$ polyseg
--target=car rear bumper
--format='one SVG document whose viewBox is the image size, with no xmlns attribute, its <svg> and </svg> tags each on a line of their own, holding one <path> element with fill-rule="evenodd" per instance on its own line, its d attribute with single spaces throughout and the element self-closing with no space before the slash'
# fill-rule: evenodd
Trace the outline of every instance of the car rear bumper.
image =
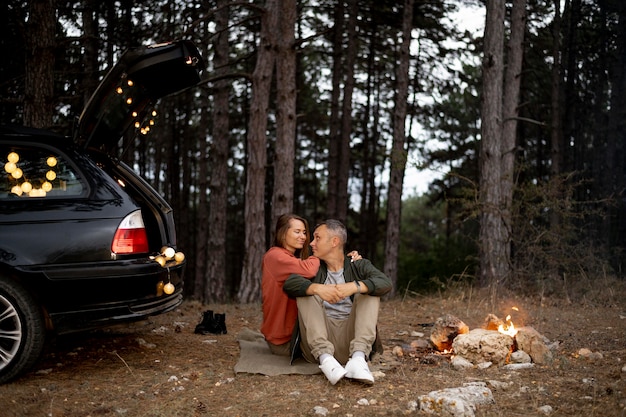
<svg viewBox="0 0 626 417">
<path fill-rule="evenodd" d="M 185 263 L 174 264 L 166 268 L 149 259 L 139 259 L 119 260 L 96 263 L 86 263 L 38 266 L 21 269 L 22 282 L 42 301 L 54 332 L 59 334 L 111 325 L 121 322 L 140 320 L 149 316 L 164 313 L 177 307 L 183 301 L 183 282 Z M 176 287 L 172 294 L 165 294 L 162 287 L 169 282 Z"/>
<path fill-rule="evenodd" d="M 83 306 L 85 309 L 72 311 L 59 311 L 55 313 L 50 313 L 49 316 L 53 324 L 55 334 L 62 334 L 104 327 L 120 323 L 142 320 L 150 316 L 164 313 L 173 310 L 182 303 L 183 299 L 182 289 L 178 289 L 174 294 L 150 300 L 143 300 L 136 302 L 128 302 Z"/>
</svg>

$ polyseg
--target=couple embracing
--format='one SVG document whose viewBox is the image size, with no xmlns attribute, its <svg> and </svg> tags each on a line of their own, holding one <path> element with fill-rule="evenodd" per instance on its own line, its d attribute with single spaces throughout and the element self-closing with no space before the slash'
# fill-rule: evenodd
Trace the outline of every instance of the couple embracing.
<svg viewBox="0 0 626 417">
<path fill-rule="evenodd" d="M 273 247 L 264 255 L 262 269 L 263 319 L 261 330 L 273 354 L 292 356 L 292 361 L 299 352 L 307 362 L 317 363 L 329 382 L 334 385 L 344 377 L 370 385 L 375 382 L 367 362 L 372 352 L 382 352 L 382 346 L 377 336 L 377 323 L 381 296 L 389 292 L 392 284 L 389 278 L 356 252 L 344 254 L 347 237 L 346 227 L 338 220 L 327 220 L 316 226 L 311 240 L 307 222 L 304 218 L 293 214 L 285 214 L 278 219 Z M 314 254 L 309 255 L 309 247 Z"/>
</svg>

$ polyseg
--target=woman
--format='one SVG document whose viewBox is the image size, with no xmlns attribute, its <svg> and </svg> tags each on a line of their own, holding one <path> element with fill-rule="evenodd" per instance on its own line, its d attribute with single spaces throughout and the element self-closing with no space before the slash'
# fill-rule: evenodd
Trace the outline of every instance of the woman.
<svg viewBox="0 0 626 417">
<path fill-rule="evenodd" d="M 284 214 L 279 217 L 276 226 L 274 244 L 263 257 L 262 270 L 263 321 L 261 330 L 273 354 L 290 356 L 290 340 L 297 318 L 297 309 L 296 300 L 288 297 L 283 291 L 283 284 L 291 274 L 298 274 L 311 280 L 318 271 L 320 263 L 318 258 L 309 255 L 310 236 L 307 221 L 303 218 L 294 214 Z"/>
</svg>

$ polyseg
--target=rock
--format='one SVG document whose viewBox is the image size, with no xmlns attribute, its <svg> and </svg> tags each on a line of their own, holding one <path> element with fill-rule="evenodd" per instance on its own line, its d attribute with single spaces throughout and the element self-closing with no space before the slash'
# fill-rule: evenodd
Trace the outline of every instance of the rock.
<svg viewBox="0 0 626 417">
<path fill-rule="evenodd" d="M 491 386 L 497 390 L 506 390 L 514 383 L 512 382 L 504 382 L 496 380 L 489 380 L 488 382 Z"/>
<path fill-rule="evenodd" d="M 453 341 L 459 334 L 466 334 L 469 332 L 469 328 L 463 321 L 456 317 L 451 315 L 445 315 L 445 316 L 438 318 L 434 324 L 430 337 L 431 341 L 438 351 L 451 350 Z"/>
<path fill-rule="evenodd" d="M 421 410 L 429 414 L 435 414 L 443 416 L 464 417 L 473 417 L 477 405 L 488 404 L 494 403 L 493 395 L 491 391 L 484 382 L 476 382 L 472 383 L 466 383 L 463 387 L 449 388 L 431 392 L 418 398 Z"/>
<path fill-rule="evenodd" d="M 553 410 L 553 408 L 552 407 L 548 405 L 543 405 L 545 406 L 538 407 L 537 411 L 542 414 L 544 415 L 548 415 L 552 414 Z"/>
<path fill-rule="evenodd" d="M 474 364 L 461 356 L 457 356 L 452 357 L 451 363 L 452 367 L 458 370 L 473 368 Z"/>
<path fill-rule="evenodd" d="M 513 363 L 531 363 L 531 357 L 527 353 L 522 350 L 518 350 L 514 352 L 513 352 L 510 357 L 510 362 Z"/>
<path fill-rule="evenodd" d="M 328 409 L 322 406 L 315 406 L 313 409 L 313 411 L 315 415 L 327 416 L 329 411 Z"/>
<path fill-rule="evenodd" d="M 479 363 L 489 361 L 499 365 L 504 364 L 508 356 L 513 345 L 513 338 L 509 336 L 496 331 L 481 329 L 474 329 L 468 333 L 459 335 L 455 338 L 452 347 L 456 354 L 462 356 L 473 363 Z"/>
<path fill-rule="evenodd" d="M 509 370 L 519 370 L 523 369 L 532 368 L 533 367 L 533 363 L 516 363 L 512 364 L 508 364 L 503 366 L 502 369 Z"/>
<path fill-rule="evenodd" d="M 581 357 L 592 360 L 599 360 L 603 359 L 603 357 L 602 353 L 598 352 L 593 352 L 590 350 L 586 348 L 582 348 L 578 350 L 578 355 Z"/>
<path fill-rule="evenodd" d="M 543 336 L 538 333 L 533 327 L 520 327 L 515 338 L 517 343 L 518 349 L 524 351 L 531 357 L 532 361 L 538 364 L 545 364 L 552 361 L 552 353 L 546 344 L 545 344 Z"/>
<path fill-rule="evenodd" d="M 394 346 L 392 350 L 392 353 L 396 356 L 400 357 L 404 356 L 404 351 L 401 346 Z"/>
<path fill-rule="evenodd" d="M 410 345 L 412 348 L 420 350 L 426 350 L 430 348 L 431 347 L 430 343 L 426 340 L 422 339 L 418 339 L 411 342 Z"/>
<path fill-rule="evenodd" d="M 481 362 L 477 364 L 477 368 L 482 369 L 486 369 L 492 366 L 494 364 L 490 361 L 486 362 Z"/>
</svg>

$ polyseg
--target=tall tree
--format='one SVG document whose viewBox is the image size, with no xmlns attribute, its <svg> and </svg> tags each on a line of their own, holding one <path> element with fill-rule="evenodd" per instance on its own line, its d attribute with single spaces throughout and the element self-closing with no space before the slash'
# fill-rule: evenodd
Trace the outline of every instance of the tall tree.
<svg viewBox="0 0 626 417">
<path fill-rule="evenodd" d="M 481 144 L 479 157 L 480 169 L 480 191 L 481 217 L 479 237 L 480 251 L 480 274 L 479 279 L 482 285 L 490 288 L 491 302 L 495 305 L 500 280 L 508 276 L 509 266 L 507 255 L 507 235 L 501 214 L 502 202 L 501 185 L 502 177 L 502 112 L 504 24 L 505 2 L 498 0 L 486 0 L 486 20 L 484 40 L 484 53 L 482 66 L 483 82 L 481 105 Z"/>
<path fill-rule="evenodd" d="M 519 110 L 518 106 L 519 101 L 524 45 L 524 35 L 526 27 L 526 0 L 513 0 L 511 15 L 510 36 L 508 41 L 506 58 L 507 62 L 504 74 L 504 82 L 502 116 L 503 118 L 501 143 L 502 141 L 502 171 L 500 185 L 501 189 L 502 207 L 500 213 L 504 230 L 502 230 L 503 246 L 502 250 L 504 258 L 501 262 L 506 262 L 507 266 L 501 272 L 510 269 L 512 218 L 512 209 L 515 180 L 515 166 L 516 144 Z M 510 277 L 507 273 L 499 278 L 503 283 Z"/>
<path fill-rule="evenodd" d="M 225 302 L 227 297 L 227 276 L 226 272 L 227 254 L 226 248 L 228 183 L 229 128 L 229 81 L 225 78 L 228 73 L 229 55 L 229 13 L 228 0 L 218 0 L 215 15 L 215 28 L 214 53 L 213 60 L 215 81 L 213 87 L 212 138 L 209 156 L 210 173 L 209 186 L 210 193 L 209 198 L 208 221 L 205 227 L 211 233 L 199 234 L 198 239 L 202 239 L 206 235 L 206 252 L 202 252 L 206 267 L 202 272 L 204 286 L 201 299 L 206 302 Z M 203 161 L 200 174 L 202 179 L 209 175 L 208 168 Z M 206 194 L 201 194 L 201 206 L 206 204 Z"/>
<path fill-rule="evenodd" d="M 401 205 L 404 174 L 407 159 L 406 136 L 406 124 L 411 35 L 413 19 L 413 6 L 414 0 L 404 0 L 402 24 L 402 39 L 399 51 L 399 62 L 396 72 L 396 93 L 395 108 L 393 118 L 393 140 L 391 154 L 390 178 L 387 207 L 384 266 L 384 272 L 392 280 L 393 286 L 389 296 L 393 296 L 397 287 L 398 255 L 401 213 Z"/>
<path fill-rule="evenodd" d="M 45 128 L 51 127 L 54 113 L 54 81 L 55 51 L 56 5 L 54 0 L 31 0 L 26 34 L 27 38 L 26 74 L 24 106 L 24 114 L 23 121 L 25 125 L 34 127 Z"/>
<path fill-rule="evenodd" d="M 341 88 L 343 77 L 343 69 L 345 21 L 345 8 L 343 0 L 340 0 L 336 2 L 333 12 L 334 18 L 334 24 L 332 32 L 332 54 L 333 60 L 332 65 L 330 109 L 330 129 L 328 151 L 327 207 L 326 208 L 327 216 L 336 217 L 338 212 L 338 200 L 337 191 L 338 183 L 341 143 L 341 113 L 340 109 L 341 95 Z"/>
<path fill-rule="evenodd" d="M 265 204 L 265 188 L 267 153 L 267 137 L 268 109 L 276 51 L 276 32 L 278 25 L 278 6 L 279 0 L 268 0 L 262 13 L 261 20 L 260 40 L 257 49 L 257 59 L 255 69 L 252 75 L 252 98 L 250 106 L 250 119 L 247 142 L 248 159 L 246 169 L 246 200 L 244 213 L 245 233 L 245 249 L 244 262 L 239 289 L 237 295 L 237 301 L 245 303 L 255 302 L 260 299 L 261 264 L 263 255 L 266 249 Z"/>
<path fill-rule="evenodd" d="M 352 125 L 353 95 L 355 87 L 355 65 L 358 48 L 357 26 L 359 9 L 357 0 L 348 0 L 347 7 L 344 9 L 342 4 L 337 6 L 341 10 L 346 10 L 348 14 L 348 19 L 345 26 L 347 41 L 344 51 L 345 57 L 343 67 L 338 70 L 342 72 L 344 78 L 343 93 L 341 105 L 339 133 L 335 142 L 331 142 L 331 156 L 329 160 L 328 203 L 327 215 L 346 223 L 349 202 L 348 191 L 348 185 L 350 165 L 350 147 L 352 131 Z M 334 48 L 342 48 L 342 45 L 334 44 Z"/>
<path fill-rule="evenodd" d="M 293 210 L 294 185 L 294 171 L 296 120 L 296 62 L 295 39 L 295 27 L 297 14 L 296 1 L 292 0 L 280 0 L 279 35 L 277 41 L 276 79 L 276 104 L 277 108 L 276 125 L 276 140 L 273 165 L 274 171 L 274 189 L 273 187 L 271 225 L 275 225 L 279 216 Z"/>
</svg>

